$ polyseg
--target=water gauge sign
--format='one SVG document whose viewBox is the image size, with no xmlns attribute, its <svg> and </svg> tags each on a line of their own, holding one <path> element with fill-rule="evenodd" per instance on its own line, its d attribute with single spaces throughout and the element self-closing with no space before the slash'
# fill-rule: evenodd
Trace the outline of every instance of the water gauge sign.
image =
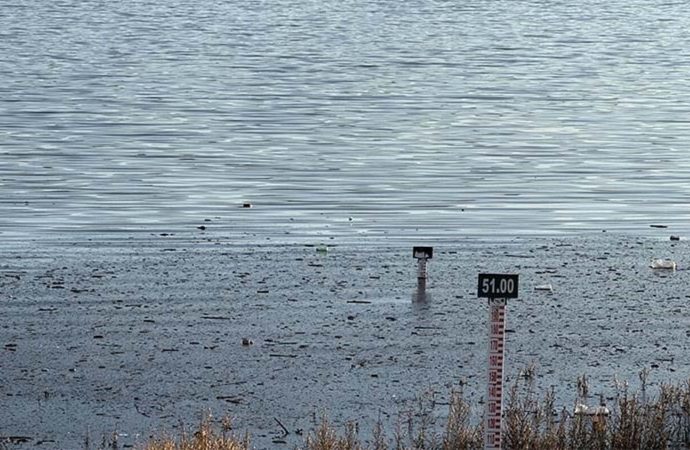
<svg viewBox="0 0 690 450">
<path fill-rule="evenodd" d="M 479 274 L 478 281 L 478 297 L 483 298 L 501 298 L 505 299 L 512 298 L 517 298 L 518 294 L 518 274 Z"/>
<path fill-rule="evenodd" d="M 489 304 L 489 318 L 488 373 L 485 432 L 485 450 L 500 450 L 502 446 L 502 438 L 501 434 L 502 420 L 503 378 L 505 346 L 506 306 L 508 298 L 517 298 L 518 292 L 518 274 L 479 274 L 478 281 L 478 298 L 488 298 Z"/>
</svg>

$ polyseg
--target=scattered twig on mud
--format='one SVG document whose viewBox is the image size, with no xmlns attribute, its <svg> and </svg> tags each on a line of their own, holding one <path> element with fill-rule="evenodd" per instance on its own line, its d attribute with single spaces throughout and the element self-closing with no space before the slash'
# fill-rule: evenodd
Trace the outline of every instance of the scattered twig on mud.
<svg viewBox="0 0 690 450">
<path fill-rule="evenodd" d="M 221 400 L 223 400 L 230 403 L 237 404 L 242 404 L 243 400 L 241 397 L 235 396 L 227 396 L 219 395 L 221 396 L 216 396 L 216 399 Z"/>
<path fill-rule="evenodd" d="M 284 433 L 283 437 L 286 437 L 289 433 L 289 431 L 287 429 L 281 422 L 278 418 L 274 417 L 274 419 L 282 429 Z"/>
<path fill-rule="evenodd" d="M 151 417 L 147 414 L 141 411 L 141 410 L 137 404 L 135 403 L 134 405 L 135 409 L 137 412 L 145 417 L 149 418 Z"/>
<path fill-rule="evenodd" d="M 0 443 L 5 442 L 16 444 L 27 443 L 33 439 L 32 437 L 24 436 L 0 436 Z"/>
</svg>

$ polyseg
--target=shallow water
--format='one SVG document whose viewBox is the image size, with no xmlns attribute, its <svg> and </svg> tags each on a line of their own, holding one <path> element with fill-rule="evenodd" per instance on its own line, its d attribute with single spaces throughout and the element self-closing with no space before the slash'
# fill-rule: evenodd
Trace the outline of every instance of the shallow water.
<svg viewBox="0 0 690 450">
<path fill-rule="evenodd" d="M 4 3 L 0 21 L 0 190 L 0 233 L 7 239 L 66 234 L 194 230 L 201 223 L 230 235 L 280 240 L 405 238 L 577 233 L 607 230 L 654 234 L 650 224 L 663 223 L 675 234 L 688 233 L 690 215 L 687 211 L 690 119 L 690 38 L 685 4 L 659 1 L 551 2 L 510 0 L 486 2 L 337 0 L 221 1 L 40 1 Z"/>
<path fill-rule="evenodd" d="M 573 411 L 579 375 L 588 375 L 592 405 L 602 394 L 610 408 L 615 404 L 615 380 L 630 382 L 631 393 L 639 387 L 638 372 L 649 369 L 649 395 L 657 395 L 659 384 L 687 382 L 690 364 L 687 266 L 690 243 L 605 235 L 598 238 L 517 239 L 508 244 L 446 246 L 435 249 L 424 300 L 417 292 L 416 266 L 408 247 L 336 247 L 326 254 L 301 245 L 244 248 L 209 244 L 201 237 L 184 241 L 159 236 L 137 246 L 73 242 L 66 245 L 4 248 L 0 274 L 0 295 L 4 320 L 0 330 L 0 427 L 3 435 L 26 436 L 32 440 L 23 448 L 80 449 L 89 434 L 93 443 L 118 432 L 120 448 L 147 440 L 150 433 L 179 432 L 180 423 L 192 428 L 202 411 L 233 416 L 237 432 L 249 431 L 257 449 L 296 448 L 315 426 L 315 418 L 326 412 L 339 428 L 347 420 L 359 421 L 361 437 L 366 438 L 377 420 L 382 420 L 390 438 L 406 412 L 418 407 L 416 396 L 431 390 L 436 394 L 435 424 L 442 427 L 448 410 L 448 394 L 462 380 L 476 420 L 481 416 L 486 386 L 487 303 L 477 298 L 477 273 L 490 271 L 520 273 L 519 297 L 508 304 L 505 371 L 507 387 L 514 383 L 520 370 L 533 363 L 537 368 L 537 393 L 553 386 L 558 410 Z M 649 269 L 649 258 L 662 255 L 679 262 L 678 272 Z M 282 446 L 274 441 L 283 434 L 274 417 L 292 431 Z M 535 289 L 546 282 L 553 285 L 553 293 Z M 253 339 L 254 345 L 242 346 L 243 338 Z"/>
</svg>

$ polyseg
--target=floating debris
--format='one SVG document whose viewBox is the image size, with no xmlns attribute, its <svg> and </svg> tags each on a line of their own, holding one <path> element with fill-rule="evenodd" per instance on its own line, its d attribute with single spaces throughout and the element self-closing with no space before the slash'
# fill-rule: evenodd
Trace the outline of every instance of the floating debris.
<svg viewBox="0 0 690 450">
<path fill-rule="evenodd" d="M 238 396 L 232 395 L 220 395 L 216 396 L 216 399 L 221 400 L 234 404 L 242 404 L 244 400 L 243 398 Z"/>
<path fill-rule="evenodd" d="M 574 414 L 579 415 L 596 416 L 605 417 L 609 415 L 610 411 L 605 405 L 595 406 L 588 406 L 579 402 L 575 407 Z"/>
<path fill-rule="evenodd" d="M 549 283 L 549 284 L 538 285 L 533 288 L 537 291 L 547 291 L 552 293 L 553 292 L 553 288 L 552 284 Z"/>
<path fill-rule="evenodd" d="M 26 443 L 30 442 L 33 438 L 32 437 L 24 436 L 0 436 L 0 444 L 2 444 L 2 442 L 8 442 L 14 444 L 19 444 Z M 3 447 L 4 449 L 4 444 Z"/>
<path fill-rule="evenodd" d="M 655 269 L 662 269 L 671 270 L 675 271 L 677 269 L 677 265 L 675 261 L 668 259 L 652 259 L 650 266 L 650 268 Z"/>
</svg>

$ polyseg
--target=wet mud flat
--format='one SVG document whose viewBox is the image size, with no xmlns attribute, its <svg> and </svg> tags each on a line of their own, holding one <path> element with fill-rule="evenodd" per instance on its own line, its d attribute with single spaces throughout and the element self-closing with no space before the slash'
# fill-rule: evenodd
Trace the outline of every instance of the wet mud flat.
<svg viewBox="0 0 690 450">
<path fill-rule="evenodd" d="M 593 395 L 612 393 L 615 377 L 635 385 L 640 369 L 650 368 L 650 384 L 685 381 L 690 375 L 690 300 L 688 242 L 612 235 L 577 238 L 530 238 L 491 243 L 475 240 L 435 246 L 426 292 L 418 291 L 411 246 L 331 246 L 264 244 L 250 247 L 223 239 L 158 235 L 145 239 L 47 241 L 4 244 L 0 264 L 0 437 L 13 436 L 16 448 L 83 448 L 85 440 L 98 443 L 103 435 L 118 434 L 119 446 L 128 447 L 162 431 L 177 432 L 183 423 L 192 428 L 203 412 L 234 416 L 236 430 L 250 432 L 256 448 L 294 448 L 325 411 L 334 422 L 357 421 L 363 434 L 379 418 L 392 430 L 401 413 L 415 407 L 417 395 L 432 389 L 438 402 L 437 415 L 442 418 L 450 390 L 463 380 L 468 398 L 479 405 L 485 389 L 488 308 L 476 295 L 478 272 L 520 273 L 520 296 L 508 305 L 506 371 L 508 384 L 529 363 L 537 365 L 540 388 L 554 387 L 562 406 L 573 405 L 577 375 L 588 374 Z M 649 269 L 651 258 L 674 258 L 678 271 Z M 554 292 L 534 289 L 549 283 Z"/>
</svg>

